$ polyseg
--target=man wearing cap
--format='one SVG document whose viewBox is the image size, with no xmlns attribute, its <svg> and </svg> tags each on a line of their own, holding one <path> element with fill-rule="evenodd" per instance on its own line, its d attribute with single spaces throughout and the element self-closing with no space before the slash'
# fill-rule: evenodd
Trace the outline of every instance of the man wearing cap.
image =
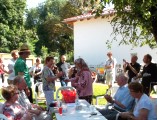
<svg viewBox="0 0 157 120">
<path fill-rule="evenodd" d="M 31 83 L 32 85 L 30 78 L 30 76 L 27 64 L 26 63 L 26 58 L 28 58 L 30 54 L 30 51 L 28 46 L 25 42 L 20 48 L 19 53 L 19 57 L 15 63 L 14 68 L 16 77 L 18 75 L 19 75 L 23 77 L 25 79 L 28 89 L 25 90 L 27 91 L 25 91 L 28 96 L 29 101 L 32 103 L 33 103 L 32 92 Z"/>
</svg>

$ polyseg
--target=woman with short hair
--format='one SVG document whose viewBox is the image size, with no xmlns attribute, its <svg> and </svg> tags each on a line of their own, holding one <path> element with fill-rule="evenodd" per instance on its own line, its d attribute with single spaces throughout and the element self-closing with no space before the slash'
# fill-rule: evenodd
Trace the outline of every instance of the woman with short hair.
<svg viewBox="0 0 157 120">
<path fill-rule="evenodd" d="M 9 85 L 11 86 L 3 87 L 2 90 L 2 95 L 3 97 L 6 101 L 3 106 L 3 113 L 8 119 L 9 120 L 32 120 L 32 117 L 30 113 L 23 107 L 18 103 L 16 102 L 18 99 L 18 95 L 19 93 L 17 87 L 13 85 Z"/>
<path fill-rule="evenodd" d="M 132 113 L 130 112 L 128 112 L 120 113 L 120 115 L 122 118 L 134 120 L 157 120 L 157 117 L 155 113 L 155 109 L 149 97 L 144 93 L 143 92 L 143 87 L 140 83 L 136 82 L 131 82 L 133 83 L 130 83 L 128 87 L 130 92 L 131 96 L 135 98 L 135 104 L 136 102 L 134 109 Z"/>
<path fill-rule="evenodd" d="M 54 99 L 55 83 L 55 79 L 56 80 L 64 74 L 61 72 L 60 72 L 55 75 L 52 70 L 51 67 L 54 63 L 55 65 L 55 61 L 54 57 L 49 56 L 47 57 L 46 57 L 45 61 L 45 65 L 42 72 L 42 76 L 41 79 L 42 77 L 43 86 L 43 90 L 45 95 L 47 107 L 50 105 L 50 104 Z"/>
</svg>

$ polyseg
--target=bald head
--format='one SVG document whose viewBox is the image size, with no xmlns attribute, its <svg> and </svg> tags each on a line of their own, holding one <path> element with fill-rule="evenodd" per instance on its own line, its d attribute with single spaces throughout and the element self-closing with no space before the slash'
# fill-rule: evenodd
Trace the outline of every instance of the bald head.
<svg viewBox="0 0 157 120">
<path fill-rule="evenodd" d="M 17 87 L 20 91 L 25 89 L 27 86 L 27 85 L 23 77 L 19 76 L 16 76 L 14 80 L 13 84 L 17 86 Z"/>
<path fill-rule="evenodd" d="M 125 73 L 122 73 L 118 75 L 117 78 L 117 82 L 119 86 L 123 86 L 123 85 L 127 84 L 128 80 L 128 78 Z"/>
<path fill-rule="evenodd" d="M 66 56 L 64 55 L 61 56 L 61 61 L 64 63 L 66 60 Z"/>
</svg>

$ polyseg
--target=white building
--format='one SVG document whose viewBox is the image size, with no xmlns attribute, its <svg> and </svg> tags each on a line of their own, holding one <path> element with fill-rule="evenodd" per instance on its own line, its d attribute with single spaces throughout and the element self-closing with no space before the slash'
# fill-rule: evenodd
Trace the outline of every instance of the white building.
<svg viewBox="0 0 157 120">
<path fill-rule="evenodd" d="M 112 30 L 113 32 L 113 27 L 111 26 L 110 21 L 112 20 L 114 12 L 113 10 L 108 10 L 104 12 L 103 16 L 110 16 L 108 17 L 101 17 L 95 18 L 93 15 L 89 14 L 79 16 L 65 19 L 64 22 L 66 22 L 68 25 L 71 24 L 73 25 L 74 37 L 74 58 L 76 59 L 80 57 L 84 59 L 88 64 L 89 65 L 100 65 L 104 63 L 106 61 L 107 57 L 106 53 L 109 51 L 112 51 L 114 58 L 116 58 L 118 64 L 122 64 L 124 59 L 129 62 L 132 54 L 137 54 L 139 63 L 143 63 L 143 56 L 146 54 L 151 54 L 154 62 L 157 62 L 157 49 L 150 49 L 149 46 L 138 47 L 132 48 L 132 45 L 120 45 L 119 47 L 119 42 L 121 39 L 120 35 L 118 36 L 117 37 L 118 41 L 116 42 L 115 40 L 112 44 L 112 48 L 110 49 L 109 50 L 106 44 L 107 39 L 108 40 L 113 40 L 111 39 L 115 36 L 111 36 Z"/>
</svg>

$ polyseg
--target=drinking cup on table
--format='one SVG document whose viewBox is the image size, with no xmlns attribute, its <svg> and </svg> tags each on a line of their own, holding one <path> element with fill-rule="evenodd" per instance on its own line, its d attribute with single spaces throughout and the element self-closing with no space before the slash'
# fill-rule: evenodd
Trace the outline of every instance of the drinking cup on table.
<svg viewBox="0 0 157 120">
<path fill-rule="evenodd" d="M 61 107 L 59 107 L 58 110 L 59 114 L 62 115 L 63 108 Z"/>
<path fill-rule="evenodd" d="M 90 112 L 93 113 L 95 109 L 93 105 L 91 105 L 90 108 Z"/>
</svg>

